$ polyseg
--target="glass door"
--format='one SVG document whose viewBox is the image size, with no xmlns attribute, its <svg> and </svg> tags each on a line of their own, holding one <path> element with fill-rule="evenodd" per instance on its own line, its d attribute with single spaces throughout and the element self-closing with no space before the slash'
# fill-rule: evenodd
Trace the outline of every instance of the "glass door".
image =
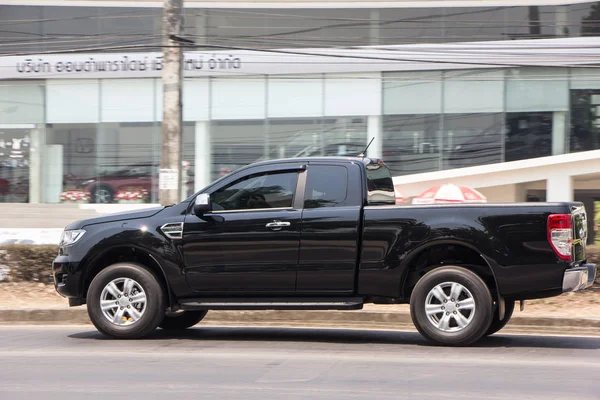
<svg viewBox="0 0 600 400">
<path fill-rule="evenodd" d="M 29 202 L 29 190 L 30 148 L 31 140 L 30 129 L 24 125 L 0 125 L 0 202 L 15 202 L 20 203 Z"/>
</svg>

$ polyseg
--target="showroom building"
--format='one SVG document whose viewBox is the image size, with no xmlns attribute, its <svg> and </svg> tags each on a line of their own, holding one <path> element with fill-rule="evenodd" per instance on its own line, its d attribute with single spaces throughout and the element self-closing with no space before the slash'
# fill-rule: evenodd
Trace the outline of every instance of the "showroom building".
<svg viewBox="0 0 600 400">
<path fill-rule="evenodd" d="M 185 12 L 185 36 L 198 45 L 185 51 L 183 155 L 185 174 L 182 198 L 229 171 L 258 160 L 309 155 L 338 155 L 358 153 L 373 139 L 368 155 L 383 157 L 407 196 L 415 195 L 419 185 L 450 178 L 459 183 L 470 174 L 487 176 L 474 184 L 495 201 L 568 200 L 585 195 L 587 203 L 594 198 L 599 178 L 593 172 L 599 157 L 587 155 L 581 181 L 569 166 L 553 170 L 553 176 L 524 178 L 533 158 L 545 165 L 578 162 L 565 156 L 600 149 L 600 51 L 596 43 L 600 28 L 600 2 L 514 1 L 389 1 L 379 8 L 377 2 L 272 2 L 272 8 L 260 8 L 261 2 L 187 2 Z M 120 187 L 148 187 L 148 202 L 157 202 L 162 104 L 160 33 L 161 3 L 97 1 L 61 2 L 37 2 L 0 1 L 0 202 L 59 202 L 63 192 L 76 187 L 89 188 L 92 201 L 113 201 Z M 494 184 L 494 171 L 505 167 L 504 176 Z"/>
</svg>

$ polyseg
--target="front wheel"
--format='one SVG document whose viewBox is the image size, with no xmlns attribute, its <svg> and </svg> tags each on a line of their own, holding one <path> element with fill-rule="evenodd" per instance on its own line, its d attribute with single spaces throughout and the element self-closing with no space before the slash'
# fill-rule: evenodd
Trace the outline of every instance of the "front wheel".
<svg viewBox="0 0 600 400">
<path fill-rule="evenodd" d="M 166 309 L 164 296 L 161 286 L 153 273 L 141 265 L 130 263 L 117 263 L 106 268 L 96 275 L 90 285 L 87 295 L 87 310 L 91 321 L 100 332 L 108 336 L 121 339 L 131 339 L 144 337 L 156 329 L 163 317 Z"/>
<path fill-rule="evenodd" d="M 412 293 L 410 301 L 411 316 L 416 328 L 423 336 L 429 340 L 442 345 L 457 346 L 467 346 L 477 341 L 486 333 L 492 321 L 493 311 L 493 302 L 489 289 L 478 275 L 464 268 L 455 266 L 436 268 L 424 275 L 417 283 Z"/>
<path fill-rule="evenodd" d="M 202 311 L 183 311 L 171 313 L 166 313 L 163 320 L 159 325 L 159 327 L 165 330 L 183 330 L 191 327 L 195 325 L 201 321 L 206 315 L 208 311 L 204 310 Z"/>
</svg>

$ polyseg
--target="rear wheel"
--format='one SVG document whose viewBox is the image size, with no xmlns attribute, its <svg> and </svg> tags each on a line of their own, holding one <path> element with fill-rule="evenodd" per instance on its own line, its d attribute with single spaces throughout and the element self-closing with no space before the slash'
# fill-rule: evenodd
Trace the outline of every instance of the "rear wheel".
<svg viewBox="0 0 600 400">
<path fill-rule="evenodd" d="M 499 331 L 506 326 L 506 325 L 510 320 L 513 314 L 515 305 L 515 301 L 505 302 L 505 311 L 504 318 L 500 320 L 499 317 L 499 307 L 496 307 L 492 322 L 485 335 L 491 335 Z"/>
<path fill-rule="evenodd" d="M 411 317 L 418 331 L 429 340 L 442 345 L 459 346 L 467 346 L 479 340 L 487 331 L 492 321 L 493 310 L 491 294 L 486 285 L 478 275 L 462 267 L 448 266 L 433 270 L 423 276 L 417 283 L 412 293 L 410 301 Z"/>
<path fill-rule="evenodd" d="M 147 335 L 157 328 L 163 317 L 166 309 L 163 291 L 156 277 L 147 269 L 141 265 L 130 263 L 118 263 L 104 269 L 93 279 L 88 290 L 86 302 L 89 316 L 93 324 L 101 333 L 115 338 L 126 339 L 140 338 Z"/>
<path fill-rule="evenodd" d="M 204 310 L 205 311 L 180 311 L 171 313 L 169 312 L 166 313 L 163 320 L 159 325 L 159 327 L 165 330 L 183 330 L 192 327 L 198 323 L 206 316 L 208 311 Z"/>
</svg>

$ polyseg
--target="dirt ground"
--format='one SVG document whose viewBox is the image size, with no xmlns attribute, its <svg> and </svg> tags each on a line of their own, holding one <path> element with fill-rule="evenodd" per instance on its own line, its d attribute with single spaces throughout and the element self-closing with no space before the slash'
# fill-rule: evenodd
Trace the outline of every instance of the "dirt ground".
<svg viewBox="0 0 600 400">
<path fill-rule="evenodd" d="M 585 291 L 576 293 L 567 293 L 557 297 L 526 301 L 524 311 L 515 310 L 515 316 L 544 317 L 567 317 L 600 319 L 600 288 L 594 287 Z M 10 283 L 0 282 L 0 309 L 68 309 L 68 301 L 56 293 L 53 286 L 40 283 Z M 408 312 L 408 305 L 376 305 L 368 304 L 364 307 L 364 311 L 387 312 Z"/>
</svg>

